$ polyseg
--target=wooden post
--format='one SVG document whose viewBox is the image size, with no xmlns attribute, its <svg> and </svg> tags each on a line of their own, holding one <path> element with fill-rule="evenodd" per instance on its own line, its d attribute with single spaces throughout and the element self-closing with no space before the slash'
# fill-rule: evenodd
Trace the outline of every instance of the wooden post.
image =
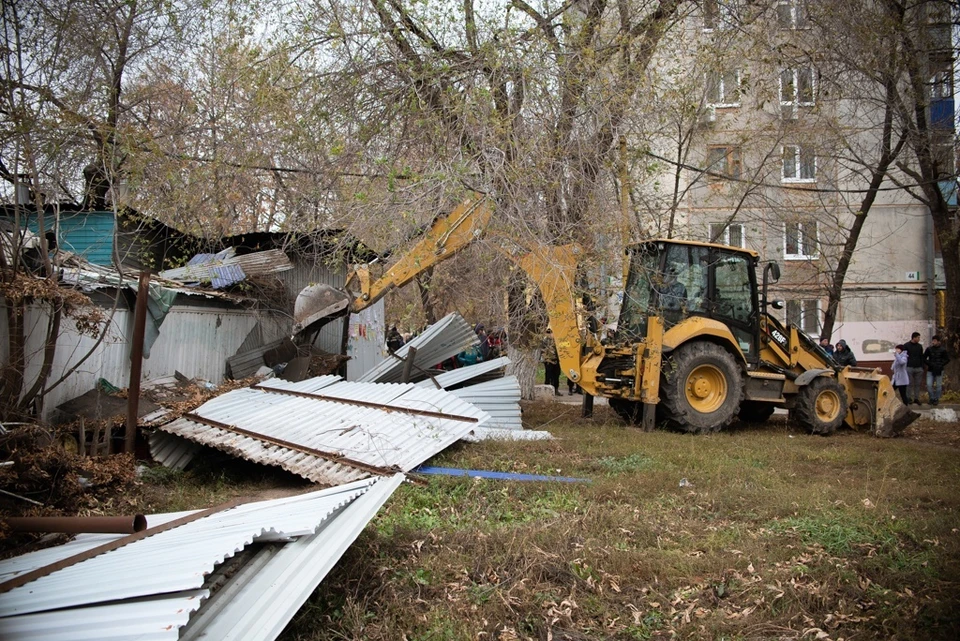
<svg viewBox="0 0 960 641">
<path fill-rule="evenodd" d="M 407 384 L 410 380 L 411 374 L 414 361 L 417 351 L 415 347 L 408 347 L 408 353 L 405 360 L 402 376 L 402 382 Z"/>
<path fill-rule="evenodd" d="M 125 452 L 133 454 L 135 446 L 138 417 L 138 409 L 144 338 L 150 275 L 148 271 L 141 271 L 139 278 L 135 309 L 134 332 L 131 347 L 131 359 L 125 439 Z"/>
<path fill-rule="evenodd" d="M 85 457 L 87 455 L 86 446 L 86 435 L 84 422 L 84 418 L 80 417 L 79 429 L 78 438 L 78 453 L 81 457 Z"/>
</svg>

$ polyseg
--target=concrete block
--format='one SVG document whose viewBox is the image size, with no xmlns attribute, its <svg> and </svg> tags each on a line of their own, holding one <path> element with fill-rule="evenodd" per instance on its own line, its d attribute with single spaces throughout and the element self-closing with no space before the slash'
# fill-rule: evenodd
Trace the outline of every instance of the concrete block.
<svg viewBox="0 0 960 641">
<path fill-rule="evenodd" d="M 535 400 L 551 400 L 555 398 L 555 391 L 553 387 L 549 385 L 542 384 L 534 386 L 534 396 Z"/>
<path fill-rule="evenodd" d="M 957 422 L 957 412 L 951 408 L 934 408 L 931 413 L 933 420 L 940 422 Z"/>
</svg>

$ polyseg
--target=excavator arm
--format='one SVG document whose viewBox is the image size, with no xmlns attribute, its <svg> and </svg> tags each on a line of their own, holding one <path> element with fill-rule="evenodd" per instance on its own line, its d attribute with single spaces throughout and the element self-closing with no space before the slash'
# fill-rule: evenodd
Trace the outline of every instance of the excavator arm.
<svg viewBox="0 0 960 641">
<path fill-rule="evenodd" d="M 458 206 L 452 213 L 436 220 L 424 236 L 378 279 L 372 280 L 368 265 L 357 266 L 348 278 L 343 290 L 324 284 L 312 284 L 302 290 L 295 301 L 293 331 L 295 336 L 309 329 L 315 330 L 332 320 L 364 309 L 377 302 L 391 290 L 403 286 L 433 266 L 451 257 L 478 238 L 489 223 L 492 211 L 487 200 L 477 193 Z"/>
<path fill-rule="evenodd" d="M 474 194 L 455 208 L 449 215 L 437 219 L 423 237 L 380 277 L 372 280 L 368 265 L 358 266 L 346 281 L 345 291 L 321 284 L 310 285 L 299 294 L 294 308 L 294 334 L 317 329 L 327 322 L 350 313 L 358 312 L 377 302 L 393 289 L 402 287 L 427 270 L 454 255 L 478 239 L 487 231 L 492 212 L 489 200 L 478 194 Z M 580 381 L 581 335 L 577 317 L 574 282 L 577 265 L 577 249 L 575 245 L 522 247 L 514 238 L 503 238 L 490 244 L 525 272 L 539 289 L 543 297 L 555 338 L 561 367 L 571 380 Z"/>
</svg>

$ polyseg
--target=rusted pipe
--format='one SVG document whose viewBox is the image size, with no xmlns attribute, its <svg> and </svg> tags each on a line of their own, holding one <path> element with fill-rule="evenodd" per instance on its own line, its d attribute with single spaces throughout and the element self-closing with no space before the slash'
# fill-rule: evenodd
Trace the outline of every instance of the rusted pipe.
<svg viewBox="0 0 960 641">
<path fill-rule="evenodd" d="M 141 514 L 132 516 L 94 517 L 17 517 L 7 518 L 6 522 L 13 531 L 25 532 L 66 533 L 72 534 L 85 533 L 109 533 L 130 534 L 147 529 L 147 521 L 145 516 Z"/>
</svg>

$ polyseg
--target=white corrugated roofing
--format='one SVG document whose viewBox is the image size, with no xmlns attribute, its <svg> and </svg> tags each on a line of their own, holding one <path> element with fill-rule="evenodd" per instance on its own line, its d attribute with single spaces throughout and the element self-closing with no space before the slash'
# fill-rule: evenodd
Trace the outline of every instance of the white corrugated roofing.
<svg viewBox="0 0 960 641">
<path fill-rule="evenodd" d="M 291 382 L 273 379 L 252 387 L 235 390 L 210 400 L 192 413 L 158 429 L 260 463 L 277 465 L 313 481 L 336 484 L 391 470 L 410 470 L 489 420 L 490 415 L 446 391 L 420 389 L 411 384 L 384 384 L 345 382 L 337 376 L 322 376 L 299 382 Z"/>
<path fill-rule="evenodd" d="M 244 577 L 243 585 L 214 594 L 211 603 L 224 592 L 230 609 L 201 607 L 195 616 L 207 626 L 237 626 L 245 612 L 260 608 L 260 618 L 239 636 L 213 635 L 204 638 L 274 639 L 404 477 L 398 474 L 386 479 L 367 480 L 304 495 L 238 506 L 148 537 L 44 576 L 0 596 L 0 638 L 57 640 L 134 639 L 178 639 L 179 631 L 209 592 L 201 586 L 213 567 L 254 541 L 284 544 L 269 560 L 248 571 L 243 567 L 232 578 Z M 62 559 L 120 537 L 116 535 L 86 535 L 69 544 L 0 563 L 0 576 L 3 580 Z M 177 518 L 183 514 L 148 516 L 149 527 Z M 244 605 L 249 610 L 236 610 L 234 600 Z"/>
<path fill-rule="evenodd" d="M 345 551 L 403 480 L 402 474 L 382 480 L 346 507 L 315 534 L 298 539 L 267 558 L 255 573 L 238 572 L 201 610 L 181 636 L 181 641 L 204 639 L 223 641 L 267 641 L 275 639 Z"/>
<path fill-rule="evenodd" d="M 511 363 L 509 357 L 501 357 L 489 361 L 485 361 L 472 365 L 451 370 L 435 376 L 431 379 L 427 379 L 416 383 L 419 388 L 434 389 L 438 388 L 447 389 L 475 378 L 504 368 Z"/>
<path fill-rule="evenodd" d="M 136 602 L 41 613 L 0 619 L 0 638 L 21 641 L 122 641 L 134 639 L 138 641 L 177 641 L 180 628 L 188 623 L 189 617 L 201 606 L 201 599 L 208 596 L 209 590 L 195 590 L 176 595 L 144 600 Z"/>
<path fill-rule="evenodd" d="M 457 313 L 452 313 L 430 326 L 419 335 L 400 348 L 393 357 L 387 358 L 357 380 L 365 382 L 401 382 L 405 364 L 404 360 L 412 347 L 417 350 L 414 362 L 414 374 L 431 368 L 480 342 L 474 331 L 464 318 Z"/>
<path fill-rule="evenodd" d="M 450 392 L 490 415 L 490 420 L 482 427 L 500 429 L 523 430 L 520 402 L 521 396 L 519 381 L 512 375 L 454 390 Z"/>
<path fill-rule="evenodd" d="M 365 491 L 370 481 L 363 481 L 326 491 L 238 506 L 134 542 L 111 552 L 81 562 L 6 592 L 0 598 L 0 618 L 16 615 L 201 588 L 205 577 L 218 565 L 254 541 L 275 540 L 279 537 L 300 536 L 313 533 L 321 522 L 338 508 L 354 499 Z M 105 580 L 122 567 L 129 573 L 123 580 Z M 130 572 L 132 568 L 153 567 L 153 572 Z"/>
<path fill-rule="evenodd" d="M 200 445 L 181 437 L 160 431 L 155 431 L 149 435 L 148 440 L 151 457 L 157 462 L 170 469 L 181 470 L 185 469 L 201 449 Z"/>
</svg>

